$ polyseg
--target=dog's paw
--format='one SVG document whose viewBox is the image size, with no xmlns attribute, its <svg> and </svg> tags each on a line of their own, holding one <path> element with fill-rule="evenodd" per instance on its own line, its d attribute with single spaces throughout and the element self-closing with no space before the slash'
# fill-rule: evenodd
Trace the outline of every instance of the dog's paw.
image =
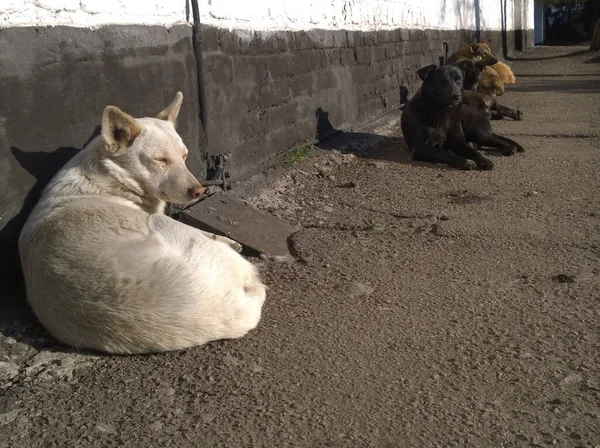
<svg viewBox="0 0 600 448">
<path fill-rule="evenodd" d="M 241 245 L 237 242 L 226 237 L 217 235 L 214 235 L 213 238 L 214 240 L 219 241 L 225 244 L 226 244 L 236 251 L 236 252 L 241 253 L 243 246 Z"/>
<path fill-rule="evenodd" d="M 486 158 L 482 157 L 477 161 L 477 168 L 481 169 L 482 170 L 492 170 L 494 165 L 492 161 Z"/>
<path fill-rule="evenodd" d="M 514 155 L 517 150 L 516 148 L 511 146 L 512 147 L 506 148 L 505 147 L 502 151 L 502 154 L 505 156 L 510 156 Z"/>
<path fill-rule="evenodd" d="M 515 117 L 515 121 L 521 121 L 523 117 L 523 112 L 520 110 L 516 110 Z"/>
<path fill-rule="evenodd" d="M 477 167 L 477 163 L 474 161 L 470 159 L 465 159 L 465 160 L 459 167 L 460 169 L 465 170 L 472 170 L 476 168 Z"/>
</svg>

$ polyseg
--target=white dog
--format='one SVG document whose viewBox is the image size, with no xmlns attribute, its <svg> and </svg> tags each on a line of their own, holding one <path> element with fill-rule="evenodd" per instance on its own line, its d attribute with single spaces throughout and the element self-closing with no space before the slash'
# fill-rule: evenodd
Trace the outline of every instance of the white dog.
<svg viewBox="0 0 600 448">
<path fill-rule="evenodd" d="M 193 228 L 164 215 L 165 201 L 181 204 L 190 203 L 205 190 L 184 164 L 188 151 L 175 129 L 175 123 L 183 98 L 179 91 L 173 102 L 155 118 L 135 119 L 113 106 L 106 107 L 103 114 L 101 134 L 61 169 L 47 186 L 21 232 L 19 245 L 28 301 L 39 320 L 56 339 L 77 348 L 127 354 L 168 351 L 199 345 L 215 340 L 241 337 L 258 325 L 267 292 L 254 266 L 238 253 L 241 247 L 234 241 Z"/>
</svg>

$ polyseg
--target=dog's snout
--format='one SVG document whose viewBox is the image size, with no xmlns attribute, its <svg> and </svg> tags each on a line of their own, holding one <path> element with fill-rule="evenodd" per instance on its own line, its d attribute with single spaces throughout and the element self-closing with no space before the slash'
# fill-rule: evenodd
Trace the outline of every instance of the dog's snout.
<svg viewBox="0 0 600 448">
<path fill-rule="evenodd" d="M 452 99 L 455 100 L 459 100 L 461 98 L 461 94 L 457 93 L 456 93 L 452 95 Z"/>
<path fill-rule="evenodd" d="M 201 185 L 199 184 L 192 187 L 188 189 L 189 195 L 193 198 L 199 198 L 205 191 L 206 189 Z"/>
</svg>

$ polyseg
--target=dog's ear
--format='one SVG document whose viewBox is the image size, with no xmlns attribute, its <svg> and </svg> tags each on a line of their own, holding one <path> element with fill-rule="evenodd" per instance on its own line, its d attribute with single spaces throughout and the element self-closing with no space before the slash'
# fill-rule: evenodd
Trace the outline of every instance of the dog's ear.
<svg viewBox="0 0 600 448">
<path fill-rule="evenodd" d="M 470 44 L 469 49 L 472 54 L 475 53 L 478 47 L 478 44 L 476 43 L 471 45 Z"/>
<path fill-rule="evenodd" d="M 103 112 L 102 121 L 102 128 L 101 133 L 105 148 L 108 152 L 115 153 L 121 149 L 131 146 L 136 137 L 140 134 L 141 128 L 134 118 L 114 106 L 107 106 Z"/>
<path fill-rule="evenodd" d="M 431 65 L 429 65 L 418 70 L 417 73 L 420 79 L 423 81 L 425 80 L 430 72 L 438 66 L 434 64 Z"/>
<path fill-rule="evenodd" d="M 167 121 L 171 122 L 175 126 L 176 122 L 183 100 L 183 94 L 179 90 L 176 94 L 174 99 L 169 106 L 168 106 L 162 111 L 158 114 L 156 118 Z"/>
</svg>

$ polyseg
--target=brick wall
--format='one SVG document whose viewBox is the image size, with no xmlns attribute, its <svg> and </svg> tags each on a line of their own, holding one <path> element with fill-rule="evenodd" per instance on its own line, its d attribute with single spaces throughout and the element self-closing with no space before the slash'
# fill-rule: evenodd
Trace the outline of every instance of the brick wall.
<svg viewBox="0 0 600 448">
<path fill-rule="evenodd" d="M 317 122 L 314 114 L 319 107 L 327 111 L 334 126 L 341 128 L 355 127 L 377 117 L 399 105 L 400 99 L 399 86 L 405 84 L 411 95 L 419 85 L 415 72 L 418 68 L 438 61 L 443 54 L 443 42 L 448 42 L 450 52 L 475 40 L 473 31 L 399 30 L 370 32 L 350 31 L 240 32 L 205 26 L 202 32 L 208 122 L 209 152 L 230 154 L 232 175 L 239 178 L 261 169 L 275 156 L 315 136 Z M 491 41 L 492 48 L 499 56 L 503 50 L 501 32 L 487 32 L 480 37 Z M 509 48 L 513 48 L 512 34 L 508 34 Z"/>
</svg>

